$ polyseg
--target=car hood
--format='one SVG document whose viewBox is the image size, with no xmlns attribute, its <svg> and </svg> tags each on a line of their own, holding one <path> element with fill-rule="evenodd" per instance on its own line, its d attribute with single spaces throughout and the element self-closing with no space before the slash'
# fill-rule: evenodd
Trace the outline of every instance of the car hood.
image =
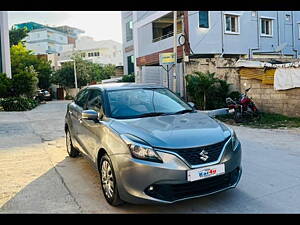
<svg viewBox="0 0 300 225">
<path fill-rule="evenodd" d="M 171 115 L 151 117 L 131 119 L 112 119 L 110 124 L 111 128 L 118 132 L 120 134 L 130 134 L 139 138 L 145 141 L 153 147 L 166 148 L 164 149 L 177 148 L 190 148 L 204 145 L 208 145 L 223 141 L 226 138 L 230 135 L 229 129 L 222 124 L 216 121 L 205 114 L 200 112 L 195 112 L 193 113 L 188 113 L 176 115 Z"/>
</svg>

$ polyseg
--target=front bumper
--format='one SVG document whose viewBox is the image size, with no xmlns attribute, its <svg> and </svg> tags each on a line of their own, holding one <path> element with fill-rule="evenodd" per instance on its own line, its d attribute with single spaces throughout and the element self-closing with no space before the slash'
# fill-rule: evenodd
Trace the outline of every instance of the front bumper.
<svg viewBox="0 0 300 225">
<path fill-rule="evenodd" d="M 192 182 L 187 181 L 187 170 L 192 169 L 187 164 L 176 156 L 172 154 L 157 151 L 164 163 L 158 163 L 135 159 L 128 155 L 123 154 L 111 155 L 112 162 L 115 169 L 115 174 L 117 178 L 118 191 L 121 199 L 127 202 L 137 204 L 160 203 L 171 203 L 187 199 L 209 195 L 235 187 L 238 183 L 242 174 L 241 161 L 241 145 L 239 144 L 235 151 L 229 150 L 224 151 L 220 161 L 218 164 L 223 163 L 225 164 L 225 174 Z M 152 186 L 150 191 L 148 188 Z"/>
</svg>

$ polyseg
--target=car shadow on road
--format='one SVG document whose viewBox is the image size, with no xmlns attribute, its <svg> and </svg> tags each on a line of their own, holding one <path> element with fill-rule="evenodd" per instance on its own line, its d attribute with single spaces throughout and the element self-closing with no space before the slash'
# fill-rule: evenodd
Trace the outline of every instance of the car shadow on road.
<svg viewBox="0 0 300 225">
<path fill-rule="evenodd" d="M 92 165 L 84 157 L 72 158 L 66 156 L 63 160 L 59 162 L 45 173 L 33 180 L 3 205 L 0 209 L 0 213 L 236 213 L 243 212 L 245 209 L 240 200 L 249 198 L 248 194 L 237 188 L 205 197 L 187 200 L 171 204 L 149 205 L 135 205 L 127 203 L 119 207 L 112 207 L 106 202 L 101 189 L 99 175 Z"/>
</svg>

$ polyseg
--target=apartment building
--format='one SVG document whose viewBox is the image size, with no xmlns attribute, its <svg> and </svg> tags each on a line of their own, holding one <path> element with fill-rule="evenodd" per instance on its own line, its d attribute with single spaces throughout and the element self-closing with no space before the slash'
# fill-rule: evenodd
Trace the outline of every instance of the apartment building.
<svg viewBox="0 0 300 225">
<path fill-rule="evenodd" d="M 298 53 L 300 49 L 300 11 L 177 11 L 177 53 L 178 63 L 183 63 L 183 50 L 190 59 L 201 58 L 205 58 L 209 59 L 218 57 L 221 58 L 244 58 L 249 59 L 262 57 L 267 58 L 283 57 L 288 58 L 298 58 Z M 123 50 L 124 72 L 126 74 L 132 66 L 129 62 L 129 58 L 133 56 L 134 70 L 137 80 L 144 80 L 139 78 L 141 78 L 143 69 L 159 66 L 159 53 L 173 51 L 173 11 L 122 11 Z"/>
<path fill-rule="evenodd" d="M 103 65 L 112 64 L 116 66 L 123 66 L 122 49 L 122 44 L 113 40 L 109 40 L 95 41 L 92 37 L 84 36 L 76 40 L 76 48 L 69 51 L 65 51 L 61 53 L 58 57 L 58 62 L 68 60 L 75 54 L 79 54 L 84 60 L 92 61 L 91 62 Z"/>
<path fill-rule="evenodd" d="M 133 74 L 135 71 L 134 65 L 135 65 L 134 49 L 133 30 L 133 16 L 134 12 L 132 11 L 122 11 L 121 15 L 122 21 L 122 32 L 123 52 L 123 56 L 124 74 Z"/>
<path fill-rule="evenodd" d="M 40 24 L 33 22 L 26 22 L 28 23 L 15 24 L 14 27 L 18 29 L 19 28 L 27 28 L 29 31 L 28 36 L 24 39 L 27 49 L 32 50 L 36 55 L 42 54 L 46 54 L 59 53 L 75 48 L 75 41 L 78 35 L 79 34 L 84 32 L 84 31 L 74 28 L 67 26 L 51 27 Z"/>
<path fill-rule="evenodd" d="M 68 37 L 67 35 L 68 40 L 68 44 L 70 44 L 74 46 L 75 49 L 76 47 L 76 40 L 80 37 L 78 36 L 82 34 L 86 32 L 82 30 L 77 28 L 72 27 L 65 25 L 61 26 L 59 26 L 55 27 L 56 30 L 63 31 L 61 32 L 67 33 Z"/>
<path fill-rule="evenodd" d="M 0 73 L 4 73 L 8 76 L 7 77 L 11 78 L 11 70 L 10 51 L 9 37 L 8 20 L 8 15 L 6 11 L 0 11 Z"/>
</svg>

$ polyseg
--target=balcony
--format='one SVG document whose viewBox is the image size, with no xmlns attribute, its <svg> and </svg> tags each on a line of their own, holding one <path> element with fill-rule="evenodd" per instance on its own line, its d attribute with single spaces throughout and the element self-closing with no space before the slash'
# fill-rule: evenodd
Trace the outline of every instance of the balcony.
<svg viewBox="0 0 300 225">
<path fill-rule="evenodd" d="M 173 36 L 174 29 L 173 26 L 174 21 L 173 16 L 173 12 L 172 12 L 152 22 L 153 37 L 152 42 L 156 42 L 170 37 Z M 182 32 L 182 25 L 181 16 L 183 15 L 183 11 L 178 11 L 177 16 L 177 34 L 183 33 Z"/>
</svg>

